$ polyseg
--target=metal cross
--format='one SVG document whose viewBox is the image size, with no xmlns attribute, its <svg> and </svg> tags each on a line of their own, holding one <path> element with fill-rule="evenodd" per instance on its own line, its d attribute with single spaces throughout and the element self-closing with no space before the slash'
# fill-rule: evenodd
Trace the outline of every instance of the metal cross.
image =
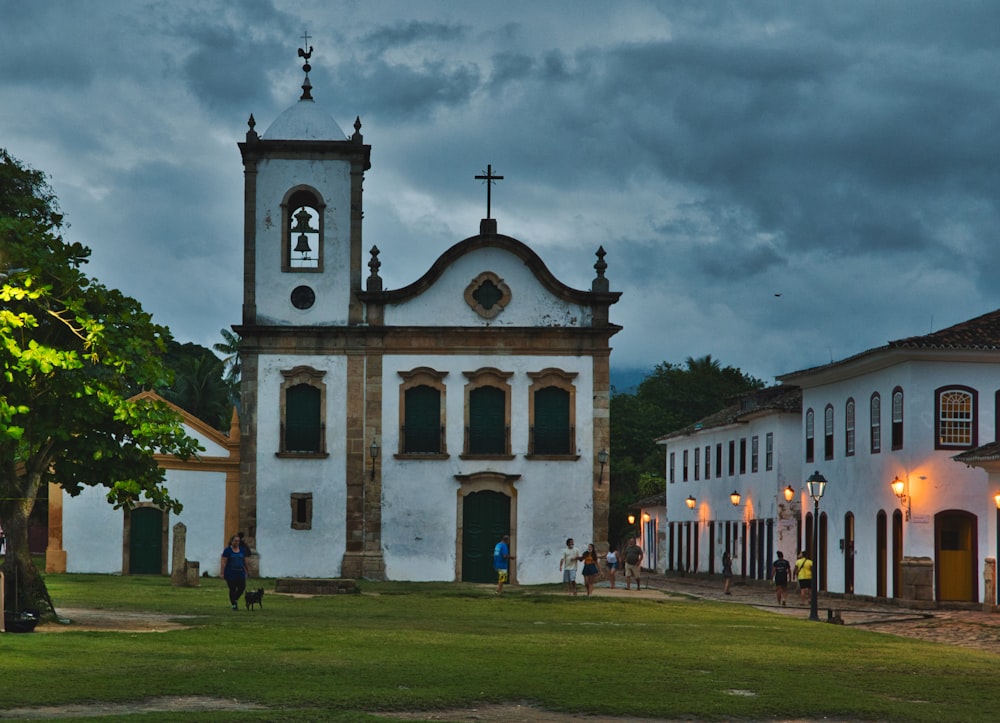
<svg viewBox="0 0 1000 723">
<path fill-rule="evenodd" d="M 486 181 L 487 189 L 487 219 L 491 219 L 491 187 L 495 181 L 504 179 L 504 176 L 500 175 L 493 175 L 491 164 L 488 164 L 485 175 L 476 175 L 474 179 Z"/>
<path fill-rule="evenodd" d="M 308 40 L 313 36 L 309 36 L 307 31 L 304 31 L 302 38 L 304 41 L 304 46 L 308 46 Z"/>
</svg>

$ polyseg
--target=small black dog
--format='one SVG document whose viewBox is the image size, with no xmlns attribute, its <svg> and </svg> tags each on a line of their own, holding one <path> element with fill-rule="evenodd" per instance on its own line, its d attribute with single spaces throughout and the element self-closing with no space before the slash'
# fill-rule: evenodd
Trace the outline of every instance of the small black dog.
<svg viewBox="0 0 1000 723">
<path fill-rule="evenodd" d="M 259 588 L 256 590 L 247 590 L 245 594 L 245 605 L 248 610 L 253 610 L 254 605 L 259 605 L 262 609 L 262 603 L 264 595 L 264 588 Z"/>
</svg>

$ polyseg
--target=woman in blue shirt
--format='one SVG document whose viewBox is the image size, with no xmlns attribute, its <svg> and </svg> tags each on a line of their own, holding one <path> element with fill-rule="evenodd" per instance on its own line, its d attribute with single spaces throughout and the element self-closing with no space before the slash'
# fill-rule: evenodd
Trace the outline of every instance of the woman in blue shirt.
<svg viewBox="0 0 1000 723">
<path fill-rule="evenodd" d="M 237 611 L 239 598 L 245 590 L 248 573 L 246 562 L 245 548 L 242 544 L 238 535 L 233 535 L 229 542 L 229 546 L 224 549 L 221 560 L 221 574 L 226 581 L 229 589 L 229 596 L 232 609 Z"/>
</svg>

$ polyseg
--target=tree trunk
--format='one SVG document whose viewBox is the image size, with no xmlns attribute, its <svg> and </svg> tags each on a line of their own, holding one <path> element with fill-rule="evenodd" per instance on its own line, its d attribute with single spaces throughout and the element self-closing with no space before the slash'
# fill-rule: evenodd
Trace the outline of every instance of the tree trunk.
<svg viewBox="0 0 1000 723">
<path fill-rule="evenodd" d="M 38 613 L 50 612 L 56 614 L 42 576 L 31 558 L 29 542 L 29 516 L 35 500 L 16 499 L 12 502 L 5 501 L 0 504 L 0 518 L 6 539 L 5 555 L 2 566 L 5 583 L 4 611 L 14 612 L 31 611 Z"/>
</svg>

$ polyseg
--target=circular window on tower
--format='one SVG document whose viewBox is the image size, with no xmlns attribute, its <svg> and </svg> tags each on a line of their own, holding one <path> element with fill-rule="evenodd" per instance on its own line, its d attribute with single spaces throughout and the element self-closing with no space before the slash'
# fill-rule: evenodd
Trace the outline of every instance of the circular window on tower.
<svg viewBox="0 0 1000 723">
<path fill-rule="evenodd" d="M 308 286 L 302 285 L 295 288 L 291 293 L 291 303 L 297 308 L 303 310 L 308 309 L 313 306 L 315 299 L 315 292 Z"/>
</svg>

